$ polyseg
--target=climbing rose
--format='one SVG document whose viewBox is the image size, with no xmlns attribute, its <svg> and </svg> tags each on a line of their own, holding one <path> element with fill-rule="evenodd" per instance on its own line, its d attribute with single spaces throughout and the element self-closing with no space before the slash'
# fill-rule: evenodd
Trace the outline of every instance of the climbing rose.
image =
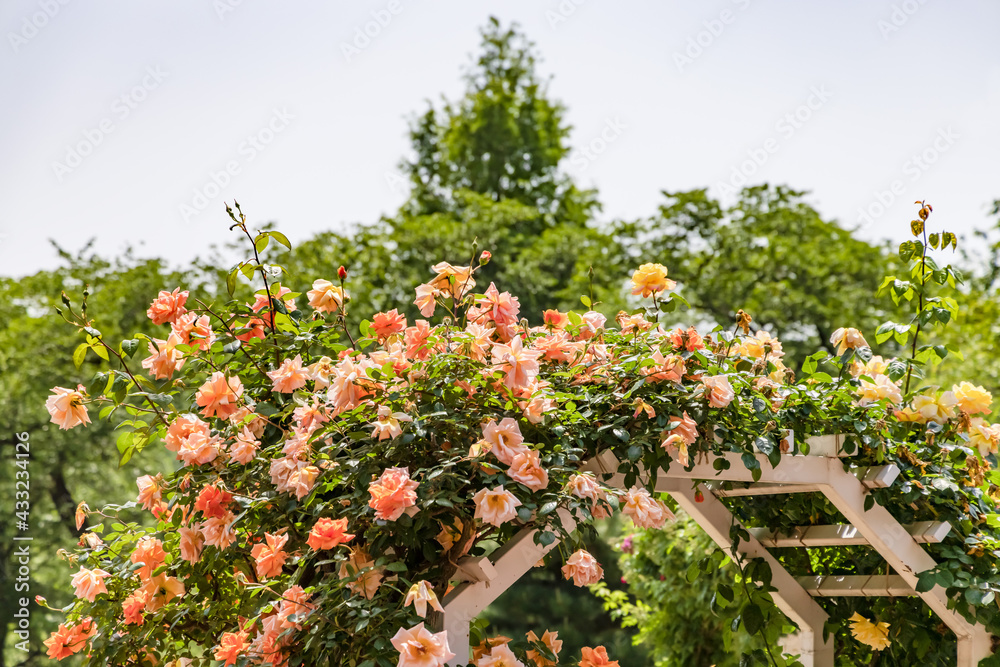
<svg viewBox="0 0 1000 667">
<path fill-rule="evenodd" d="M 217 371 L 200 387 L 196 395 L 196 404 L 202 408 L 202 415 L 206 417 L 216 416 L 222 419 L 227 419 L 239 409 L 238 400 L 242 396 L 244 388 L 238 377 L 227 378 L 221 371 Z"/>
<path fill-rule="evenodd" d="M 412 418 L 404 413 L 397 412 L 393 414 L 390 407 L 383 405 L 378 407 L 378 420 L 370 425 L 375 426 L 371 437 L 381 440 L 394 438 L 402 433 L 399 421 L 411 422 Z"/>
<path fill-rule="evenodd" d="M 389 311 L 377 313 L 373 316 L 370 331 L 375 333 L 381 340 L 391 335 L 401 333 L 406 327 L 406 319 L 405 315 L 399 314 L 395 307 Z"/>
<path fill-rule="evenodd" d="M 418 482 L 410 479 L 408 468 L 387 468 L 378 480 L 371 483 L 369 487 L 370 499 L 369 506 L 376 510 L 375 515 L 377 519 L 388 521 L 395 521 L 403 514 L 406 509 L 415 505 L 416 499 L 415 490 L 418 486 Z"/>
<path fill-rule="evenodd" d="M 932 390 L 927 393 L 916 396 L 912 402 L 912 409 L 919 414 L 924 422 L 934 422 L 942 424 L 955 416 L 954 409 L 958 403 L 956 396 L 952 391 L 946 391 L 939 395 Z"/>
<path fill-rule="evenodd" d="M 562 568 L 563 577 L 567 580 L 572 579 L 575 585 L 579 587 L 585 586 L 596 583 L 603 578 L 603 569 L 592 555 L 588 552 L 581 549 L 572 554 Z"/>
<path fill-rule="evenodd" d="M 440 262 L 430 268 L 438 275 L 428 283 L 433 288 L 456 299 L 460 298 L 477 284 L 472 277 L 472 269 L 466 266 L 456 267 L 446 262 Z"/>
<path fill-rule="evenodd" d="M 474 495 L 473 499 L 476 504 L 475 517 L 495 526 L 499 526 L 513 519 L 517 516 L 516 508 L 522 504 L 515 496 L 500 485 L 493 489 L 482 489 Z"/>
<path fill-rule="evenodd" d="M 271 578 L 280 575 L 284 564 L 288 556 L 283 549 L 288 540 L 288 534 L 277 535 L 269 533 L 265 533 L 266 544 L 258 543 L 251 549 L 251 555 L 255 560 L 256 574 L 261 578 Z"/>
<path fill-rule="evenodd" d="M 172 600 L 185 594 L 185 585 L 175 577 L 168 577 L 164 572 L 146 581 L 140 590 L 144 592 L 149 598 L 147 605 L 147 611 L 154 612 L 158 610 L 167 604 Z"/>
<path fill-rule="evenodd" d="M 958 402 L 958 406 L 961 411 L 967 414 L 972 415 L 980 413 L 989 414 L 991 410 L 992 394 L 981 386 L 974 385 L 964 380 L 960 384 L 953 386 L 952 390 Z"/>
<path fill-rule="evenodd" d="M 891 643 L 888 638 L 888 634 L 889 624 L 885 622 L 873 623 L 856 612 L 847 620 L 851 621 L 851 633 L 858 641 L 868 646 L 875 651 L 879 651 L 889 646 Z"/>
<path fill-rule="evenodd" d="M 969 444 L 977 448 L 982 455 L 986 456 L 991 453 L 996 454 L 998 451 L 998 443 L 1000 443 L 1000 425 L 991 425 L 982 418 L 976 417 L 970 420 L 969 429 Z"/>
<path fill-rule="evenodd" d="M 512 418 L 508 417 L 501 420 L 498 425 L 495 420 L 490 420 L 483 428 L 483 440 L 488 444 L 489 448 L 500 462 L 511 466 L 515 456 L 529 449 L 522 444 L 524 440 L 517 421 Z"/>
<path fill-rule="evenodd" d="M 157 479 L 149 475 L 144 475 L 136 479 L 136 483 L 139 490 L 139 494 L 136 500 L 141 506 L 145 510 L 151 511 L 160 504 L 162 496 L 160 488 Z"/>
<path fill-rule="evenodd" d="M 141 362 L 142 367 L 148 370 L 150 375 L 155 379 L 168 379 L 184 365 L 185 361 L 181 352 L 175 348 L 182 341 L 174 334 L 170 334 L 167 340 L 151 339 L 148 343 L 148 350 L 151 354 Z"/>
<path fill-rule="evenodd" d="M 307 544 L 314 550 L 332 549 L 353 539 L 354 535 L 345 532 L 348 525 L 348 518 L 336 519 L 324 518 L 319 519 L 313 527 L 307 540 Z"/>
<path fill-rule="evenodd" d="M 619 661 L 611 661 L 604 646 L 599 646 L 595 648 L 585 647 L 582 650 L 582 659 L 579 664 L 579 667 L 620 667 Z"/>
<path fill-rule="evenodd" d="M 137 590 L 123 601 L 122 605 L 123 609 L 124 621 L 126 625 L 131 624 L 142 625 L 144 621 L 144 612 L 148 599 L 148 594 L 140 590 Z"/>
<path fill-rule="evenodd" d="M 301 355 L 297 355 L 292 359 L 285 359 L 279 368 L 273 371 L 266 372 L 268 376 L 272 381 L 274 390 L 283 393 L 290 393 L 304 386 L 309 378 L 309 374 L 307 370 L 303 369 Z"/>
<path fill-rule="evenodd" d="M 205 539 L 201 531 L 196 528 L 182 526 L 178 529 L 180 537 L 179 545 L 181 558 L 191 563 L 197 563 L 200 559 Z"/>
<path fill-rule="evenodd" d="M 422 622 L 412 628 L 408 629 L 400 628 L 390 640 L 393 646 L 400 654 L 397 667 L 443 667 L 455 655 L 449 648 L 447 638 L 447 632 L 432 633 L 425 629 Z"/>
<path fill-rule="evenodd" d="M 540 491 L 548 486 L 548 472 L 540 465 L 538 451 L 527 449 L 513 457 L 508 474 L 510 478 L 534 491 Z"/>
<path fill-rule="evenodd" d="M 136 564 L 140 563 L 144 566 L 136 571 L 137 576 L 142 580 L 151 578 L 153 571 L 159 567 L 164 562 L 166 555 L 164 550 L 162 541 L 156 538 L 149 536 L 145 536 L 140 538 L 130 558 L 131 562 Z"/>
<path fill-rule="evenodd" d="M 189 295 L 188 291 L 180 291 L 180 288 L 176 288 L 172 292 L 164 290 L 159 292 L 158 296 L 152 303 L 146 313 L 154 325 L 161 325 L 167 323 L 172 323 L 179 317 L 185 314 L 187 311 L 184 306 Z"/>
<path fill-rule="evenodd" d="M 229 448 L 230 461 L 246 465 L 255 458 L 257 451 L 261 444 L 254 436 L 249 427 L 244 427 L 242 431 L 236 437 L 235 441 Z"/>
<path fill-rule="evenodd" d="M 562 648 L 563 642 L 557 638 L 559 633 L 546 630 L 540 640 L 533 631 L 529 631 L 526 636 L 529 642 L 540 642 L 544 645 L 557 657 Z M 545 658 L 539 651 L 531 649 L 526 652 L 526 657 L 534 662 L 536 667 L 555 667 L 558 663 Z"/>
<path fill-rule="evenodd" d="M 728 379 L 723 375 L 703 377 L 702 380 L 706 388 L 706 397 L 712 407 L 721 408 L 728 406 L 733 399 L 735 395 L 734 389 Z"/>
<path fill-rule="evenodd" d="M 219 644 L 216 648 L 214 655 L 215 660 L 224 661 L 224 667 L 235 665 L 237 661 L 250 645 L 249 639 L 247 630 L 238 632 L 227 632 L 222 634 Z"/>
<path fill-rule="evenodd" d="M 494 371 L 500 371 L 504 373 L 503 383 L 510 389 L 527 387 L 537 375 L 539 370 L 538 358 L 542 355 L 539 351 L 528 349 L 523 347 L 520 337 L 514 337 L 509 344 L 495 344 L 492 349 L 492 362 Z"/>
<path fill-rule="evenodd" d="M 308 292 L 309 305 L 313 307 L 317 312 L 324 313 L 334 313 L 343 306 L 344 298 L 343 289 L 326 280 L 320 279 L 313 282 L 313 289 Z"/>
<path fill-rule="evenodd" d="M 46 408 L 51 417 L 51 422 L 57 424 L 61 430 L 67 430 L 81 424 L 90 424 L 91 420 L 83 403 L 84 396 L 80 391 L 68 389 L 61 387 L 53 387 L 53 395 L 46 400 Z"/>
<path fill-rule="evenodd" d="M 860 380 L 860 385 L 855 392 L 860 395 L 859 404 L 864 406 L 881 399 L 887 399 L 892 405 L 897 405 L 901 402 L 902 398 L 900 387 L 887 376 L 882 374 L 877 374 L 871 377 L 871 381 L 864 379 Z"/>
<path fill-rule="evenodd" d="M 668 436 L 662 445 L 672 444 L 672 438 L 674 442 L 679 441 L 687 445 L 692 445 L 697 441 L 698 435 L 697 424 L 684 410 L 683 417 L 671 416 L 668 422 L 672 425 L 677 424 L 674 428 L 666 432 Z"/>
<path fill-rule="evenodd" d="M 363 549 L 359 548 L 352 551 L 347 561 L 341 564 L 338 574 L 340 579 L 351 579 L 347 583 L 347 587 L 352 591 L 360 594 L 367 599 L 372 599 L 377 591 L 383 578 L 384 567 L 375 567 L 369 555 Z"/>
<path fill-rule="evenodd" d="M 225 516 L 229 503 L 233 500 L 233 496 L 225 490 L 221 490 L 213 484 L 204 486 L 194 504 L 194 509 L 201 512 L 205 518 L 218 517 Z"/>
<path fill-rule="evenodd" d="M 89 638 L 96 634 L 97 629 L 91 618 L 87 617 L 81 620 L 79 624 L 71 626 L 60 624 L 57 630 L 52 633 L 48 639 L 43 642 L 47 649 L 47 655 L 50 659 L 61 660 L 83 650 L 86 646 Z"/>
<path fill-rule="evenodd" d="M 171 325 L 171 334 L 177 337 L 181 343 L 190 345 L 204 351 L 208 350 L 214 342 L 216 336 L 211 327 L 209 315 L 198 316 L 197 313 L 190 312 L 178 317 Z"/>
<path fill-rule="evenodd" d="M 101 569 L 86 569 L 81 567 L 78 573 L 73 576 L 72 580 L 72 584 L 75 588 L 75 595 L 90 602 L 94 601 L 97 595 L 108 592 L 103 580 L 111 574 Z"/>
<path fill-rule="evenodd" d="M 859 330 L 852 328 L 842 328 L 837 329 L 832 335 L 830 339 L 830 343 L 837 346 L 836 354 L 840 355 L 844 354 L 848 349 L 854 349 L 860 347 L 868 347 L 868 344 Z"/>
<path fill-rule="evenodd" d="M 647 490 L 640 488 L 634 488 L 625 493 L 625 501 L 622 507 L 622 512 L 631 518 L 634 524 L 640 528 L 662 528 L 667 519 L 673 516 L 661 500 L 652 498 Z"/>
<path fill-rule="evenodd" d="M 509 647 L 507 643 L 502 643 L 491 648 L 490 653 L 484 655 L 477 660 L 476 667 L 525 667 L 524 663 L 518 660 Z"/>
<path fill-rule="evenodd" d="M 633 286 L 632 294 L 647 298 L 653 294 L 676 288 L 676 282 L 667 278 L 668 271 L 662 264 L 648 263 L 642 265 L 634 271 L 631 280 Z"/>
<path fill-rule="evenodd" d="M 428 604 L 434 609 L 443 613 L 444 611 L 432 586 L 426 580 L 421 580 L 410 587 L 404 601 L 404 606 L 413 604 L 416 612 L 421 618 L 425 618 Z"/>
</svg>

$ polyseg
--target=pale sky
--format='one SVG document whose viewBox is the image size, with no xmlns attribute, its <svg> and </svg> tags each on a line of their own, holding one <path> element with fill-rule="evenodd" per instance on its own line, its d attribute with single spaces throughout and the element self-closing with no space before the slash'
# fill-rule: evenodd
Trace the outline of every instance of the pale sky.
<svg viewBox="0 0 1000 667">
<path fill-rule="evenodd" d="M 549 92 L 568 107 L 575 152 L 565 168 L 584 185 L 599 188 L 604 219 L 649 216 L 663 199 L 659 191 L 708 187 L 723 196 L 729 184 L 766 181 L 808 190 L 819 211 L 870 238 L 903 238 L 919 198 L 935 206 L 934 222 L 958 233 L 988 227 L 987 205 L 1000 196 L 1000 49 L 996 37 L 1000 6 L 995 0 L 716 0 L 708 2 L 595 0 L 469 1 L 387 0 L 345 2 L 238 0 L 158 1 L 4 0 L 0 8 L 0 275 L 21 275 L 58 264 L 48 238 L 74 251 L 94 236 L 100 251 L 114 254 L 131 242 L 144 255 L 161 255 L 179 264 L 230 238 L 223 202 L 238 199 L 252 221 L 273 221 L 295 243 L 317 232 L 392 214 L 404 199 L 395 166 L 407 149 L 407 117 L 443 94 L 454 99 L 462 90 L 460 74 L 489 15 L 519 23 L 542 52 L 541 74 L 553 77 Z"/>
</svg>

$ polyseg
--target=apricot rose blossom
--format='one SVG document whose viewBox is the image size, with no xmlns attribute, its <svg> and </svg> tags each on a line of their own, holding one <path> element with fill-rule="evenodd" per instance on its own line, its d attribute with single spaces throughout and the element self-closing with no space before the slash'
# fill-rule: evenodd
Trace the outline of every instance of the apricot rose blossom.
<svg viewBox="0 0 1000 667">
<path fill-rule="evenodd" d="M 324 517 L 317 520 L 313 527 L 307 540 L 307 544 L 314 550 L 327 550 L 349 542 L 356 536 L 347 532 L 348 522 L 347 518 L 333 519 Z"/>
<path fill-rule="evenodd" d="M 447 639 L 447 632 L 432 633 L 425 628 L 423 622 L 409 629 L 400 628 L 390 640 L 393 646 L 400 654 L 397 667 L 442 667 L 456 655 L 450 651 Z"/>
<path fill-rule="evenodd" d="M 374 509 L 376 519 L 388 521 L 395 521 L 409 508 L 414 506 L 416 502 L 416 496 L 415 489 L 420 485 L 414 480 L 410 479 L 408 469 L 396 467 L 386 469 L 377 481 L 373 481 L 368 488 L 371 498 L 368 505 Z"/>
<path fill-rule="evenodd" d="M 50 421 L 58 425 L 61 430 L 67 430 L 79 425 L 92 423 L 83 402 L 84 397 L 81 391 L 68 389 L 61 387 L 53 387 L 53 395 L 48 398 L 45 405 L 51 417 Z"/>
<path fill-rule="evenodd" d="M 522 504 L 512 493 L 506 490 L 501 485 L 492 489 L 483 488 L 474 495 L 473 500 L 476 505 L 474 517 L 492 525 L 499 527 L 505 523 L 514 519 L 517 515 L 516 508 Z"/>
<path fill-rule="evenodd" d="M 202 415 L 206 417 L 217 417 L 221 419 L 227 419 L 235 413 L 239 408 L 238 402 L 243 393 L 244 389 L 242 384 L 238 377 L 227 377 L 222 371 L 216 371 L 199 389 L 196 395 L 195 401 L 198 406 L 202 407 Z"/>
<path fill-rule="evenodd" d="M 565 579 L 572 579 L 576 586 L 581 587 L 596 583 L 603 578 L 603 569 L 599 564 L 594 556 L 582 549 L 574 552 L 562 567 L 562 572 Z"/>
</svg>

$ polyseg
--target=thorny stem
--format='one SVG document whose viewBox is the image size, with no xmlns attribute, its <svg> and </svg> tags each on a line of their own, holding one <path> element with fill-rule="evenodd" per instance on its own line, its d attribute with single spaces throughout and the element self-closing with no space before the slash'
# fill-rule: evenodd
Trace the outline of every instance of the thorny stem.
<svg viewBox="0 0 1000 667">
<path fill-rule="evenodd" d="M 918 294 L 917 326 L 912 341 L 910 362 L 907 367 L 906 382 L 905 381 L 904 395 L 909 392 L 912 370 L 916 355 L 918 339 L 921 328 L 920 316 L 923 310 L 924 304 L 924 291 L 926 283 L 926 279 L 925 272 L 926 268 L 927 244 L 927 220 L 922 218 L 923 223 L 922 227 L 923 243 L 921 260 L 920 281 L 920 287 Z"/>
<path fill-rule="evenodd" d="M 203 309 L 218 319 L 226 330 L 229 335 L 236 339 L 236 335 L 228 325 L 224 318 L 215 312 L 207 305 L 199 299 L 195 300 L 201 305 Z M 265 375 L 265 371 L 261 368 L 255 359 L 245 349 L 241 344 L 239 349 L 247 356 L 247 357 L 261 375 Z"/>
</svg>

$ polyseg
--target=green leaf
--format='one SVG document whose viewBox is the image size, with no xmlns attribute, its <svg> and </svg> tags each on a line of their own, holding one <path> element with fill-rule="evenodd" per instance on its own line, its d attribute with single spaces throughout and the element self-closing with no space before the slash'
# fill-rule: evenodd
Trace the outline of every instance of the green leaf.
<svg viewBox="0 0 1000 667">
<path fill-rule="evenodd" d="M 135 339 L 122 340 L 120 344 L 122 353 L 126 355 L 130 358 L 133 357 L 140 346 L 140 340 Z"/>
<path fill-rule="evenodd" d="M 760 607 L 755 604 L 748 604 L 744 609 L 742 615 L 744 626 L 749 634 L 755 634 L 760 631 L 764 624 L 764 617 Z"/>
<path fill-rule="evenodd" d="M 818 372 L 811 375 L 810 378 L 822 383 L 829 383 L 833 382 L 833 378 L 828 374 L 824 372 Z"/>
<path fill-rule="evenodd" d="M 539 512 L 539 516 L 544 516 L 551 513 L 556 509 L 558 505 L 557 501 L 551 501 L 546 503 L 540 508 Z"/>
<path fill-rule="evenodd" d="M 270 239 L 268 232 L 262 232 L 255 238 L 254 243 L 255 248 L 258 253 L 262 252 L 268 246 Z"/>
<path fill-rule="evenodd" d="M 917 593 L 921 593 L 929 591 L 933 588 L 936 582 L 936 575 L 933 570 L 928 570 L 921 573 L 918 577 L 918 582 L 915 589 Z"/>
<path fill-rule="evenodd" d="M 276 231 L 270 231 L 269 233 L 271 237 L 275 239 L 275 241 L 286 247 L 286 248 L 290 250 L 292 246 L 287 238 L 283 233 Z"/>
<path fill-rule="evenodd" d="M 592 303 L 589 297 L 585 295 L 580 297 L 580 300 L 583 305 L 588 308 L 592 308 Z"/>
<path fill-rule="evenodd" d="M 90 347 L 88 343 L 80 343 L 74 351 L 72 358 L 75 367 L 79 369 L 82 365 L 83 361 L 85 360 L 86 352 Z"/>
<path fill-rule="evenodd" d="M 226 284 L 228 293 L 231 298 L 234 295 L 237 282 L 237 270 L 235 269 L 228 274 Z"/>
</svg>

